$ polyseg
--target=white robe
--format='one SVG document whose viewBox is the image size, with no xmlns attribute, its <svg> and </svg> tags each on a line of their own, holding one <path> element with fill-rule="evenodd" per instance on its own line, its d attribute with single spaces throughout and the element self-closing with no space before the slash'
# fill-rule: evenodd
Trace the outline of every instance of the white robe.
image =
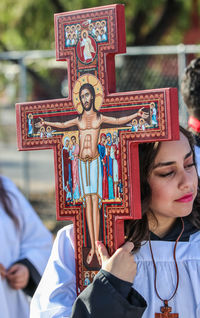
<svg viewBox="0 0 200 318">
<path fill-rule="evenodd" d="M 41 281 L 32 300 L 31 307 L 31 314 L 30 318 L 59 318 L 70 317 L 72 305 L 76 297 L 76 288 L 75 267 L 73 237 L 73 225 L 65 227 L 59 231 L 46 269 Z M 180 277 L 178 290 L 176 294 L 169 304 L 173 309 L 172 313 L 179 313 L 179 317 L 184 318 L 196 318 L 200 317 L 200 233 L 199 231 L 190 236 L 189 242 L 179 242 L 177 246 L 176 254 Z M 132 286 L 146 299 L 148 306 L 143 315 L 144 318 L 155 317 L 155 312 L 160 313 L 160 307 L 164 305 L 155 294 L 154 285 L 154 270 L 148 243 L 146 243 L 134 257 L 137 264 L 137 273 Z M 162 241 L 152 241 L 152 247 L 157 267 L 157 286 L 160 296 L 169 299 L 175 290 L 176 282 L 176 274 L 173 255 L 174 242 Z"/>
<path fill-rule="evenodd" d="M 195 147 L 195 155 L 197 167 L 198 176 L 200 176 L 200 147 L 195 145 L 194 149 Z"/>
<path fill-rule="evenodd" d="M 179 318 L 196 318 L 200 317 L 200 232 L 199 231 L 190 236 L 189 242 L 178 242 L 176 252 L 176 256 L 179 272 L 179 284 L 177 292 L 171 301 L 169 301 L 169 306 L 172 307 L 172 313 L 179 313 Z M 137 274 L 134 281 L 134 287 L 145 299 L 148 305 L 143 315 L 144 318 L 154 317 L 155 313 L 160 313 L 160 307 L 164 305 L 161 300 L 156 296 L 154 288 L 154 270 L 150 251 L 149 244 L 147 242 L 135 256 L 135 260 L 137 264 Z M 157 268 L 157 290 L 162 299 L 169 299 L 172 295 L 176 286 L 176 271 L 173 256 L 174 242 L 162 241 L 151 241 L 152 248 Z"/>
<path fill-rule="evenodd" d="M 82 43 L 81 41 L 81 46 L 84 47 L 83 52 L 85 61 L 89 60 L 87 59 L 92 59 L 92 54 L 90 53 L 95 53 L 95 50 L 93 46 L 90 38 L 88 36 L 87 38 L 83 38 Z"/>
<path fill-rule="evenodd" d="M 60 318 L 69 317 L 71 313 L 72 306 L 76 298 L 76 287 L 75 264 L 73 237 L 73 226 L 69 225 L 58 231 L 57 236 L 54 242 L 53 249 L 43 276 L 31 302 L 31 309 L 30 318 L 53 318 Z"/>
<path fill-rule="evenodd" d="M 1 177 L 5 190 L 10 192 L 9 196 L 12 203 L 12 209 L 18 218 L 19 224 L 19 228 L 17 229 L 13 221 L 6 213 L 3 208 L 2 203 L 0 203 L 0 240 L 1 244 L 0 253 L 0 263 L 7 269 L 14 263 L 22 259 L 27 259 L 37 270 L 41 274 L 43 273 L 51 251 L 52 243 L 52 236 L 48 230 L 44 226 L 39 218 L 29 203 L 22 194 L 12 182 L 12 181 L 5 177 Z M 30 306 L 28 298 L 22 290 L 15 290 L 10 287 L 5 279 L 0 278 L 0 317 L 5 318 L 29 318 L 29 306 Z"/>
</svg>

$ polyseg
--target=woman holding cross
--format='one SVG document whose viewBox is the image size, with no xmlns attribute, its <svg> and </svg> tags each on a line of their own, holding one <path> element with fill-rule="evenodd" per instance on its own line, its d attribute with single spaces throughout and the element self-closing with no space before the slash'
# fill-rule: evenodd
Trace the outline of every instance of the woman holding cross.
<svg viewBox="0 0 200 318">
<path fill-rule="evenodd" d="M 104 245 L 100 242 L 95 242 L 102 261 L 102 267 L 92 283 L 76 298 L 75 287 L 75 266 L 73 244 L 73 228 L 64 228 L 58 235 L 54 250 L 45 274 L 32 302 L 32 317 L 36 317 L 105 318 L 148 318 L 153 317 L 157 318 L 166 317 L 177 318 L 200 317 L 200 295 L 199 291 L 200 281 L 200 220 L 198 180 L 194 155 L 193 142 L 190 134 L 180 127 L 180 140 L 141 144 L 139 148 L 140 162 L 142 213 L 142 220 L 127 221 L 125 225 L 126 231 L 126 243 L 121 247 L 110 257 Z M 53 263 L 62 264 L 62 278 L 57 270 L 56 275 L 57 287 L 52 281 L 50 286 L 46 279 L 52 277 Z"/>
</svg>

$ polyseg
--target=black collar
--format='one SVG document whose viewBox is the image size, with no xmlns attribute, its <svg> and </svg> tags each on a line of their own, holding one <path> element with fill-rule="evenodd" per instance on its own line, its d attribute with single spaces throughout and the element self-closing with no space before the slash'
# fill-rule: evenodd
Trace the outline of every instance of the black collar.
<svg viewBox="0 0 200 318">
<path fill-rule="evenodd" d="M 181 231 L 182 227 L 182 223 L 180 218 L 178 218 L 175 223 L 171 231 L 161 238 L 152 232 L 150 232 L 150 238 L 153 242 L 154 240 L 161 241 L 176 241 L 177 238 Z M 190 221 L 185 218 L 183 218 L 184 222 L 184 231 L 179 241 L 185 242 L 189 241 L 190 235 L 195 233 L 200 230 L 194 226 Z"/>
</svg>

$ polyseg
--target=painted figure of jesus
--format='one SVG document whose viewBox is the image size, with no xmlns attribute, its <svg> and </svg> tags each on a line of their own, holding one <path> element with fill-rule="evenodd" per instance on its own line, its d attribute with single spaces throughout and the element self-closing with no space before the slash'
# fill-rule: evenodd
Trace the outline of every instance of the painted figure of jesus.
<svg viewBox="0 0 200 318">
<path fill-rule="evenodd" d="M 101 105 L 96 105 L 95 98 L 95 89 L 90 83 L 86 82 L 80 87 L 79 94 L 79 98 L 82 108 L 82 113 L 75 118 L 64 122 L 52 122 L 46 121 L 40 118 L 40 122 L 36 123 L 36 127 L 40 127 L 45 125 L 49 125 L 53 127 L 64 129 L 69 128 L 73 126 L 77 126 L 79 133 L 79 174 L 81 193 L 81 197 L 85 205 L 86 211 L 86 217 L 91 247 L 86 260 L 88 266 L 92 261 L 95 254 L 96 254 L 99 264 L 101 265 L 100 256 L 95 246 L 95 241 L 99 241 L 100 223 L 100 210 L 102 199 L 102 178 L 103 180 L 101 165 L 101 159 L 98 150 L 98 143 L 100 131 L 102 124 L 108 124 L 120 126 L 129 122 L 138 117 L 146 118 L 150 115 L 141 108 L 136 113 L 119 118 L 106 116 L 98 111 Z M 99 79 L 95 78 L 97 83 Z"/>
<path fill-rule="evenodd" d="M 93 58 L 92 53 L 96 53 L 91 41 L 90 36 L 89 38 L 88 33 L 85 29 L 82 33 L 81 47 L 83 47 L 83 51 L 84 59 L 87 63 L 87 61 L 92 59 Z"/>
</svg>

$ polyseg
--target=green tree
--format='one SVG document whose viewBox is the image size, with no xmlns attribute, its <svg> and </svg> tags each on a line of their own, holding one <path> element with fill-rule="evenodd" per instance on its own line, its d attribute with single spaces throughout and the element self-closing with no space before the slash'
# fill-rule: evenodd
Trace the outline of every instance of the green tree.
<svg viewBox="0 0 200 318">
<path fill-rule="evenodd" d="M 70 1 L 62 0 L 1 0 L 0 7 L 0 28 L 1 32 L 0 45 L 0 50 L 24 50 L 47 49 L 54 48 L 54 25 L 53 17 L 54 13 L 71 11 L 74 10 L 108 4 L 108 1 L 92 0 L 74 0 Z M 109 3 L 125 3 L 127 38 L 127 45 L 139 45 L 172 44 L 176 44 L 181 42 L 184 33 L 189 26 L 190 20 L 190 13 L 192 9 L 192 1 L 176 0 L 154 0 L 148 1 L 127 0 L 123 1 L 109 1 Z"/>
<path fill-rule="evenodd" d="M 54 13 L 64 12 L 103 5 L 108 5 L 108 0 L 73 0 L 69 1 L 63 0 L 0 0 L 0 28 L 1 32 L 0 43 L 0 51 L 25 50 L 39 50 L 54 49 L 55 45 L 54 32 Z M 131 46 L 144 45 L 169 44 L 177 44 L 182 42 L 184 33 L 188 28 L 190 24 L 190 14 L 192 10 L 193 1 L 177 0 L 153 0 L 149 1 L 127 0 L 122 1 L 110 0 L 109 4 L 116 3 L 124 3 L 125 7 L 126 23 L 127 45 Z M 54 84 L 47 80 L 48 75 L 37 72 L 32 68 L 28 67 L 28 72 L 46 92 L 46 98 L 54 98 L 59 97 Z"/>
</svg>

